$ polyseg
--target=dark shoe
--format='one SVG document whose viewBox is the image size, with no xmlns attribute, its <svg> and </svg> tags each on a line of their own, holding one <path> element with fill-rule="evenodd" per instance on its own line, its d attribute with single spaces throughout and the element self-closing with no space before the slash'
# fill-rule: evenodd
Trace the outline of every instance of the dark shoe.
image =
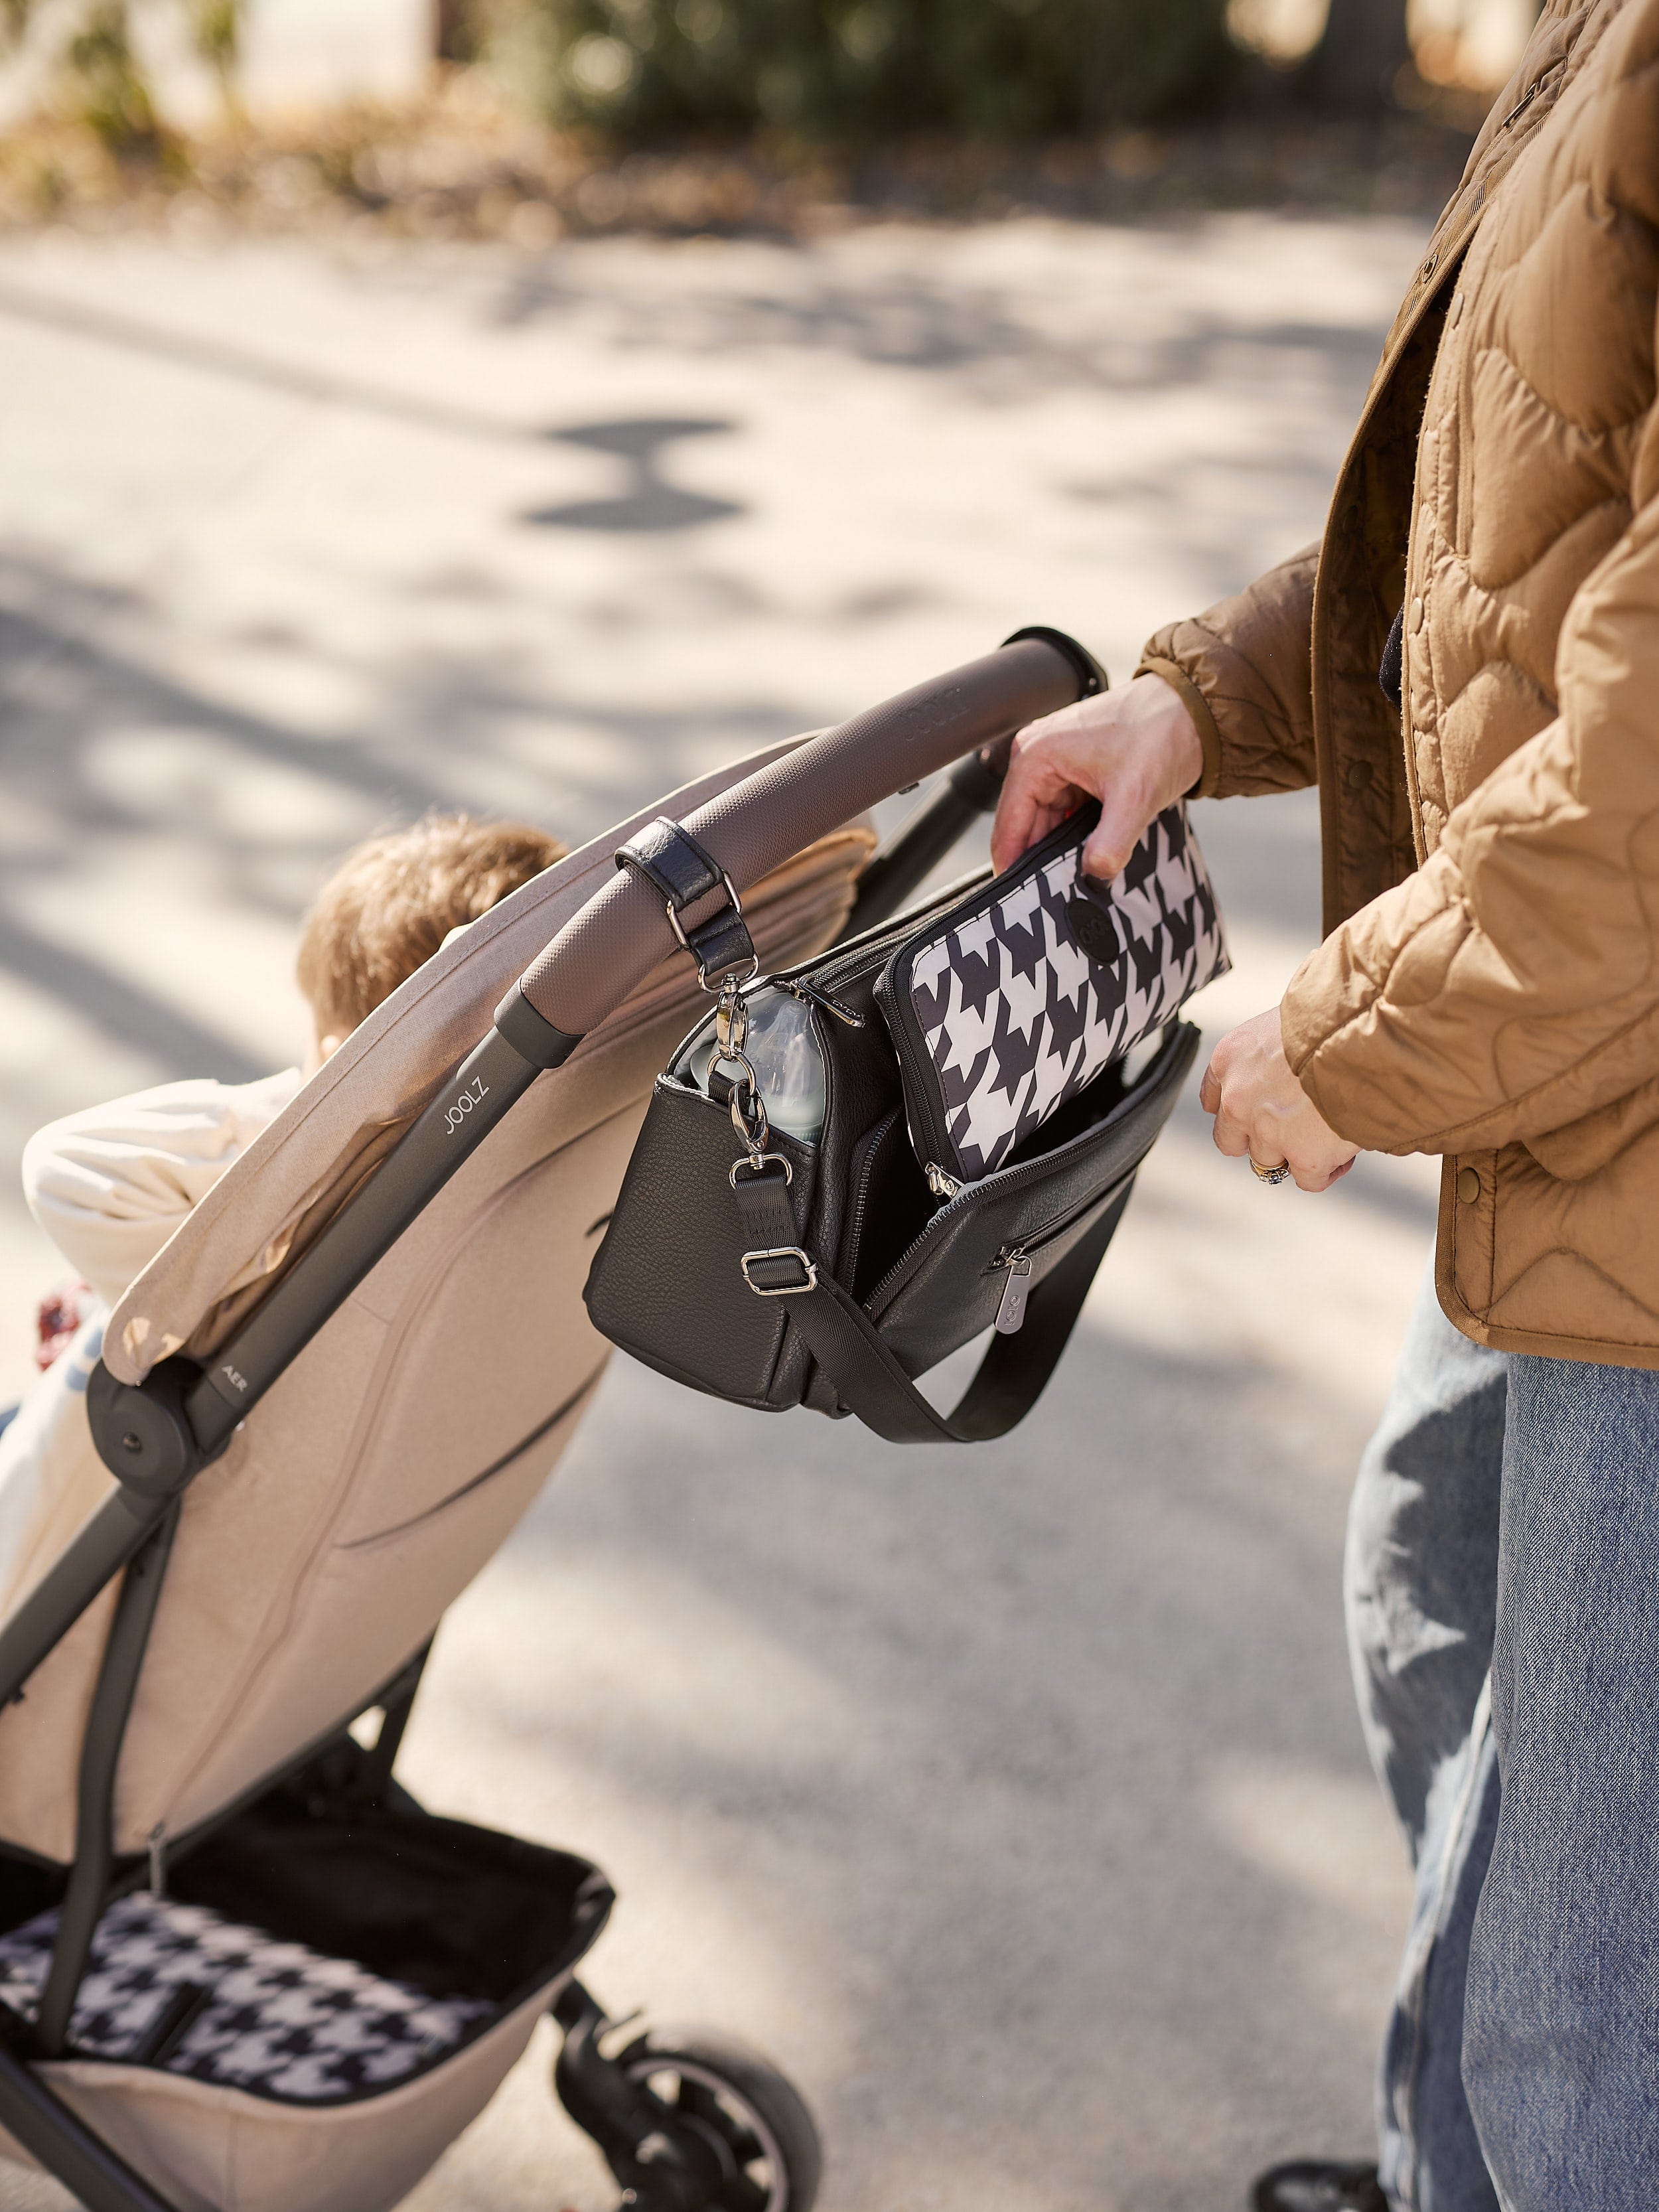
<svg viewBox="0 0 1659 2212">
<path fill-rule="evenodd" d="M 1379 2185 L 1376 2165 L 1306 2160 L 1281 2163 L 1257 2179 L 1249 2199 L 1251 2212 L 1389 2212 L 1388 2203 Z"/>
</svg>

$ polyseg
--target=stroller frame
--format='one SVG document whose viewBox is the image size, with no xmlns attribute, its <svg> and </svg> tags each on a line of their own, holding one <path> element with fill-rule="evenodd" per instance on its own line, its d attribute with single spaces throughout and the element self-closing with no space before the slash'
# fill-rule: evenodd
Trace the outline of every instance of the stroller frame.
<svg viewBox="0 0 1659 2212">
<path fill-rule="evenodd" d="M 684 936 L 680 916 L 639 875 L 621 871 L 557 933 L 496 1008 L 493 1029 L 444 1082 L 370 1179 L 358 1188 L 204 1368 L 175 1353 L 136 1385 L 122 1383 L 100 1362 L 87 1395 L 94 1444 L 118 1485 L 0 1632 L 0 1710 L 23 1696 L 29 1677 L 102 1591 L 120 1582 L 80 1751 L 76 1843 L 47 1979 L 33 2023 L 0 2004 L 0 2126 L 92 2212 L 177 2212 L 34 2069 L 63 2053 L 100 1918 L 114 1899 L 143 1885 L 143 1863 L 118 1863 L 112 1826 L 118 1767 L 184 1494 L 267 1391 L 544 1070 L 556 1067 Z M 846 936 L 895 913 L 978 815 L 994 809 L 1014 731 L 1100 687 L 1104 679 L 1085 650 L 1059 631 L 1019 631 L 1000 649 L 803 743 L 688 817 L 684 825 L 720 866 L 726 890 L 686 909 L 696 935 L 732 916 L 741 889 L 878 799 L 956 763 L 939 789 L 863 870 Z M 580 1892 L 565 1972 L 550 2008 L 564 2036 L 555 2078 L 562 2102 L 605 2154 L 634 2212 L 692 2212 L 736 2203 L 730 2127 L 724 2142 L 706 2094 L 690 2121 L 649 2086 L 647 2038 L 614 2050 L 610 2018 L 569 1970 L 601 1931 L 613 1896 L 596 1874 Z M 289 1775 L 326 1763 L 359 1802 L 417 1808 L 392 1774 L 430 1643 L 362 1708 L 382 1715 L 372 1747 L 342 1728 L 289 1765 Z M 792 2212 L 806 2212 L 817 2180 L 817 2140 L 806 2109 L 781 2075 L 760 2081 L 745 2053 L 726 2065 L 717 2050 L 714 2072 L 794 2163 Z M 170 1847 L 181 1852 L 284 1778 L 267 1774 L 251 1793 Z"/>
</svg>

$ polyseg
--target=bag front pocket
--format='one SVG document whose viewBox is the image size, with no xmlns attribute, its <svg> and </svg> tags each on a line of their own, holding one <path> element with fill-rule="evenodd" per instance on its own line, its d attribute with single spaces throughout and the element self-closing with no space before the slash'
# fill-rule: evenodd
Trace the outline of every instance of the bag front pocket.
<svg viewBox="0 0 1659 2212">
<path fill-rule="evenodd" d="M 1104 1071 L 1067 1110 L 1062 1141 L 966 1187 L 940 1210 L 865 1303 L 893 1353 L 913 1376 L 924 1371 L 997 1321 L 1007 1288 L 1013 1254 L 1030 1261 L 1032 1284 L 1056 1266 L 1120 1196 L 1169 1117 L 1198 1048 L 1199 1032 L 1187 1024 L 1174 1023 L 1146 1072 L 1125 1092 L 1115 1068 Z"/>
</svg>

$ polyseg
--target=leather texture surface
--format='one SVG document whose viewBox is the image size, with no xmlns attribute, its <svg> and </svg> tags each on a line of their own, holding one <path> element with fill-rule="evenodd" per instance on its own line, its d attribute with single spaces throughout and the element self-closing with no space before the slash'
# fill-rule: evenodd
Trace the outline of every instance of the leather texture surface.
<svg viewBox="0 0 1659 2212">
<path fill-rule="evenodd" d="M 599 1333 L 675 1378 L 751 1406 L 776 1409 L 811 1402 L 829 1412 L 834 1395 L 813 1385 L 811 1357 L 779 1303 L 755 1296 L 737 1265 L 748 1243 L 731 1176 L 747 1156 L 727 1107 L 664 1076 L 659 1079 L 606 1234 L 594 1258 L 584 1297 Z M 857 1027 L 811 1007 L 812 1025 L 825 1061 L 827 1097 L 823 1134 L 812 1146 L 775 1132 L 768 1148 L 790 1164 L 789 1202 L 796 1238 L 815 1254 L 840 1250 L 853 1277 L 866 1219 L 927 1218 L 927 1191 L 909 1146 L 890 1147 L 877 1164 L 885 1170 L 878 1189 L 861 1188 L 862 1204 L 850 1204 L 854 1176 L 871 1165 L 867 1135 L 892 1119 L 902 1100 L 897 1065 L 871 997 L 876 979 L 916 921 L 908 916 L 799 970 L 856 1019 Z"/>
<path fill-rule="evenodd" d="M 674 1379 L 736 1402 L 765 1409 L 801 1401 L 799 1379 L 792 1396 L 777 1372 L 788 1318 L 779 1304 L 754 1297 L 739 1272 L 736 1257 L 745 1247 L 730 1171 L 746 1157 L 725 1105 L 659 1076 L 584 1293 L 589 1316 L 599 1334 Z M 777 1134 L 769 1149 L 789 1163 L 795 1239 L 805 1236 L 817 1176 L 817 1148 Z"/>
<path fill-rule="evenodd" d="M 751 969 L 756 958 L 754 945 L 738 906 L 733 902 L 720 870 L 701 844 L 684 828 L 668 817 L 659 816 L 617 849 L 617 866 L 641 874 L 662 896 L 666 913 L 678 923 L 705 984 L 732 970 Z"/>
<path fill-rule="evenodd" d="M 718 866 L 690 834 L 667 817 L 656 817 L 617 848 L 617 866 L 634 870 L 645 876 L 669 907 L 678 915 L 699 900 L 723 889 L 723 878 Z"/>
<path fill-rule="evenodd" d="M 1126 1091 L 1115 1069 L 1108 1070 L 1060 1116 L 1045 1127 L 1009 1164 L 967 1188 L 937 1213 L 885 1283 L 875 1286 L 868 1308 L 903 1367 L 913 1375 L 923 1373 L 995 1321 L 1007 1276 L 998 1255 L 1017 1248 L 1029 1258 L 1036 1283 L 1061 1261 L 1088 1230 L 1105 1200 L 1145 1158 L 1172 1110 L 1197 1050 L 1200 1033 L 1188 1024 L 1172 1023 L 1152 1066 Z"/>
<path fill-rule="evenodd" d="M 1328 938 L 1296 977 L 1284 1003 L 1286 1048 L 1316 1103 L 1339 1131 L 1368 1148 L 1444 1157 L 1437 1276 L 1442 1304 L 1466 1334 L 1504 1349 L 1659 1365 L 1659 414 L 1656 408 L 1655 330 L 1659 305 L 1659 0 L 1550 0 L 1516 75 L 1498 100 L 1398 317 L 1334 498 L 1322 550 L 1302 554 L 1235 599 L 1153 639 L 1144 663 L 1175 681 L 1201 724 L 1209 792 L 1266 792 L 1318 780 L 1324 821 Z M 1395 614 L 1403 613 L 1403 727 L 1376 673 Z"/>
<path fill-rule="evenodd" d="M 775 1132 L 763 1173 L 754 1170 L 726 1107 L 670 1076 L 659 1077 L 614 1212 L 584 1290 L 591 1320 L 602 1334 L 678 1381 L 748 1406 L 776 1411 L 805 1404 L 835 1416 L 854 1410 L 896 1441 L 946 1440 L 954 1431 L 911 1400 L 907 1384 L 995 1322 L 1016 1255 L 1036 1290 L 1097 1231 L 1097 1243 L 1055 1343 L 1035 1326 L 1023 1359 L 999 1340 L 996 1383 L 981 1395 L 1018 1419 L 1048 1376 L 1120 1212 L 1131 1176 L 1166 1121 L 1198 1047 L 1196 1030 L 1172 1023 L 1149 1065 L 1126 1088 L 1121 1067 L 1109 1068 L 1002 1166 L 936 1210 L 904 1130 L 896 1059 L 872 1002 L 874 982 L 917 923 L 911 916 L 845 953 L 810 964 L 813 982 L 860 1024 L 812 1009 L 828 1077 L 824 1132 L 816 1146 Z M 786 1255 L 793 1249 L 817 1269 L 843 1311 L 813 1321 L 804 1300 L 776 1293 L 805 1283 L 803 1261 L 781 1255 L 742 1266 L 744 1254 Z M 1041 1339 L 1047 1359 L 1030 1395 L 1021 1400 L 1013 1370 L 1036 1363 Z M 863 1376 L 866 1400 L 848 1386 L 849 1370 Z"/>
<path fill-rule="evenodd" d="M 838 1409 L 854 1413 L 878 1435 L 896 1443 L 970 1443 L 1003 1437 L 1033 1408 L 1054 1370 L 1131 1191 L 1127 1177 L 1089 1209 L 1088 1227 L 1032 1290 L 1021 1279 L 1020 1326 L 998 1327 L 963 1398 L 949 1413 L 932 1404 L 916 1388 L 878 1327 L 848 1291 L 787 1241 L 791 1234 L 787 1187 L 775 1164 L 739 1181 L 738 1196 L 750 1248 L 741 1262 L 746 1277 L 786 1305 L 793 1328 L 807 1342 L 822 1376 L 832 1382 Z"/>
</svg>

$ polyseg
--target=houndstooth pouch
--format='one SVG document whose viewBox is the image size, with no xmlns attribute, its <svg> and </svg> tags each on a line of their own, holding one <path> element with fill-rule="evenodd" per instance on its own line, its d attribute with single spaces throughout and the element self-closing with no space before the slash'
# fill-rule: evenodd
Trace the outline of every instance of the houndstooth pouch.
<svg viewBox="0 0 1659 2212">
<path fill-rule="evenodd" d="M 1103 884 L 1080 872 L 1081 848 L 1099 815 L 1095 806 L 1071 817 L 1010 871 L 970 892 L 898 949 L 874 991 L 897 1050 L 911 1144 L 939 1194 L 988 1176 L 1099 1074 L 1165 1024 L 1188 999 L 1230 967 L 1212 884 L 1182 804 L 1157 817 L 1117 878 Z"/>
</svg>

